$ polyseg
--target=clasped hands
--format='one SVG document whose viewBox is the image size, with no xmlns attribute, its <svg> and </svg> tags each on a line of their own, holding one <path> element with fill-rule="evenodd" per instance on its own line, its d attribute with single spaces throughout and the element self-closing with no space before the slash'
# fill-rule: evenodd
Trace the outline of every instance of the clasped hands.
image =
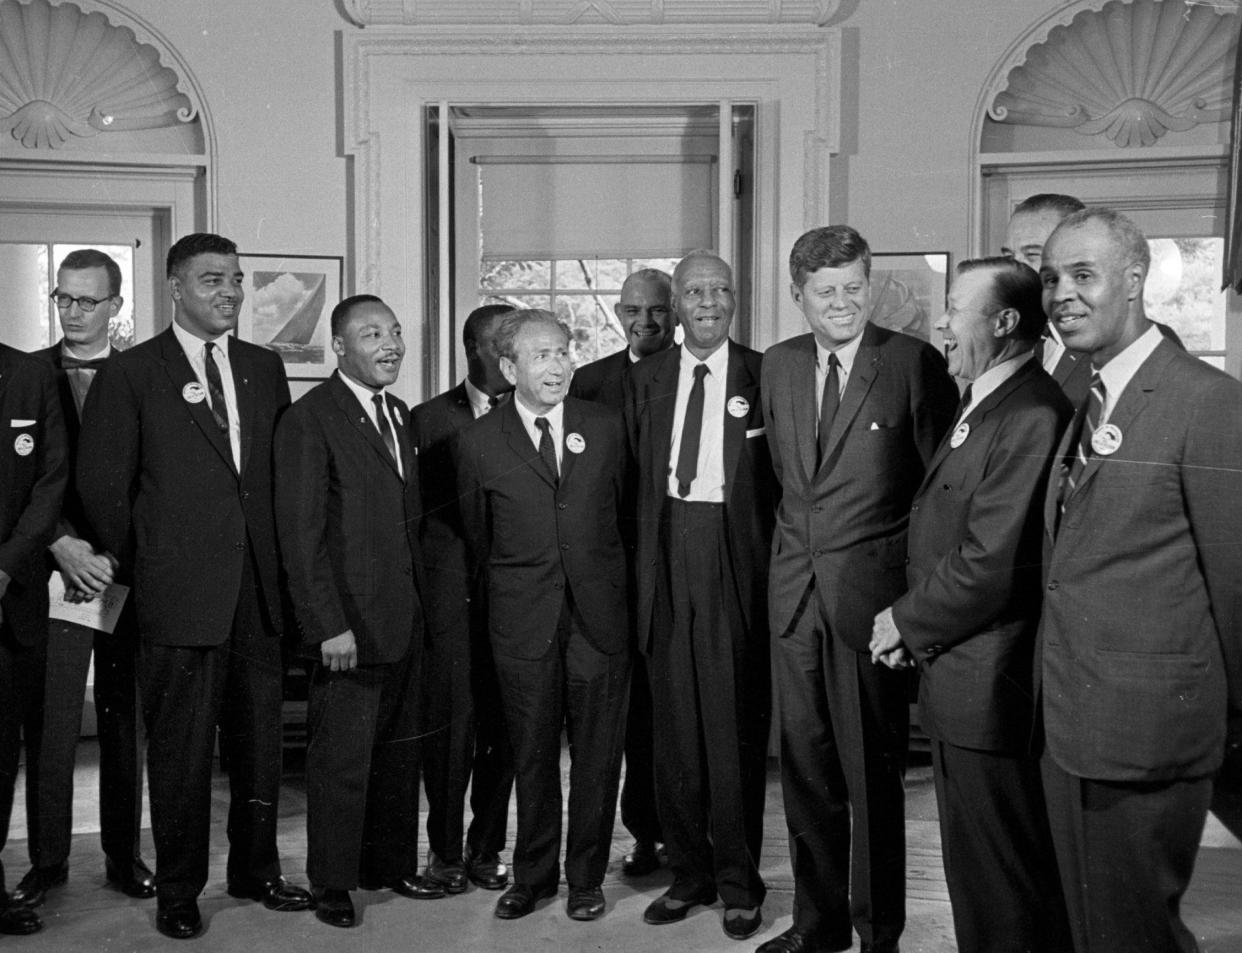
<svg viewBox="0 0 1242 953">
<path fill-rule="evenodd" d="M 904 644 L 894 621 L 891 606 L 876 615 L 873 624 L 873 631 L 869 646 L 873 664 L 883 664 L 892 669 L 912 668 L 915 662 Z"/>
<path fill-rule="evenodd" d="M 96 550 L 87 541 L 68 535 L 63 535 L 52 543 L 49 548 L 59 568 L 65 583 L 65 600 L 70 603 L 87 603 L 92 601 L 112 583 L 119 563 L 111 553 Z"/>
</svg>

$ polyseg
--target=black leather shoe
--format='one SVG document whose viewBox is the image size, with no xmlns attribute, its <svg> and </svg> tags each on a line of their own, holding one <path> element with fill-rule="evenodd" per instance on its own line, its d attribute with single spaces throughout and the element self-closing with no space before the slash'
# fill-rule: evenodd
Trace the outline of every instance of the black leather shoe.
<svg viewBox="0 0 1242 953">
<path fill-rule="evenodd" d="M 105 861 L 105 879 L 130 897 L 143 899 L 155 896 L 155 886 L 153 873 L 140 858 L 135 858 L 127 863 L 118 863 L 108 856 Z"/>
<path fill-rule="evenodd" d="M 511 887 L 498 899 L 495 909 L 495 916 L 502 919 L 515 919 L 526 916 L 534 910 L 538 901 L 555 895 L 557 887 L 533 888 L 524 884 L 516 884 Z"/>
<path fill-rule="evenodd" d="M 267 909 L 282 912 L 302 911 L 314 908 L 314 900 L 307 890 L 289 883 L 282 876 L 263 882 L 228 881 L 227 890 L 229 895 L 237 898 L 261 901 Z"/>
<path fill-rule="evenodd" d="M 318 919 L 331 926 L 343 928 L 356 926 L 356 913 L 348 891 L 330 888 L 313 888 L 312 895 L 315 905 L 315 914 Z"/>
<path fill-rule="evenodd" d="M 67 881 L 68 867 L 66 863 L 49 867 L 32 867 L 16 886 L 9 899 L 12 903 L 32 909 L 43 904 L 50 889 L 62 885 Z"/>
<path fill-rule="evenodd" d="M 464 865 L 460 862 L 452 862 L 444 861 L 435 854 L 431 852 L 422 878 L 424 882 L 440 886 L 449 894 L 459 894 L 465 891 L 469 883 Z"/>
<path fill-rule="evenodd" d="M 0 907 L 0 933 L 12 935 L 30 935 L 42 929 L 43 923 L 37 914 L 29 908 L 14 904 Z"/>
<path fill-rule="evenodd" d="M 462 859 L 468 879 L 477 886 L 490 890 L 502 889 L 509 883 L 509 872 L 507 866 L 501 862 L 499 854 L 492 852 L 474 852 L 468 845 Z"/>
<path fill-rule="evenodd" d="M 174 939 L 189 939 L 198 935 L 202 929 L 202 921 L 196 901 L 192 900 L 159 902 L 156 918 L 156 927 L 160 933 Z"/>
<path fill-rule="evenodd" d="M 569 917 L 574 920 L 587 921 L 598 919 L 605 912 L 605 899 L 601 887 L 587 888 L 579 888 L 570 886 L 566 909 Z"/>
<path fill-rule="evenodd" d="M 761 906 L 757 906 L 752 909 L 726 908 L 723 919 L 723 931 L 729 937 L 736 940 L 744 940 L 754 935 L 760 928 L 762 924 Z"/>
<path fill-rule="evenodd" d="M 685 900 L 670 896 L 671 888 L 647 906 L 642 917 L 646 923 L 656 925 L 678 922 L 685 919 L 692 908 L 697 905 L 710 905 L 716 901 L 715 889 L 707 888 Z"/>
<path fill-rule="evenodd" d="M 882 942 L 862 943 L 861 948 L 862 953 L 900 953 L 898 941 L 884 941 Z"/>
<path fill-rule="evenodd" d="M 755 953 L 838 953 L 849 950 L 852 946 L 852 934 L 844 939 L 842 943 L 824 943 L 807 933 L 793 927 L 778 936 L 763 943 L 756 949 Z"/>
<path fill-rule="evenodd" d="M 654 872 L 659 869 L 661 861 L 657 844 L 652 841 L 638 840 L 631 852 L 625 855 L 622 865 L 622 875 L 628 877 L 640 877 Z"/>
<path fill-rule="evenodd" d="M 416 875 L 410 875 L 399 879 L 389 884 L 394 892 L 413 899 L 429 900 L 443 898 L 446 894 L 445 888 L 439 884 L 431 882 Z"/>
</svg>

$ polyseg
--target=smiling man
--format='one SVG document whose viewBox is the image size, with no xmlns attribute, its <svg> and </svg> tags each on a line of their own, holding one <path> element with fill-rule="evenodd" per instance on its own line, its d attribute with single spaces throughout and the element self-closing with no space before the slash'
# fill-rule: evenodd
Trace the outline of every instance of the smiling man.
<svg viewBox="0 0 1242 953">
<path fill-rule="evenodd" d="M 684 333 L 683 344 L 637 363 L 629 373 L 626 416 L 639 467 L 637 566 L 639 647 L 646 655 L 653 693 L 656 793 L 673 883 L 644 913 L 645 922 L 664 925 L 685 919 L 692 907 L 723 899 L 725 934 L 740 940 L 759 930 L 765 887 L 759 873 L 770 694 L 764 581 L 770 546 L 775 490 L 759 397 L 759 354 L 728 340 L 736 305 L 731 267 L 711 251 L 693 251 L 680 261 L 673 274 L 673 306 Z"/>
<path fill-rule="evenodd" d="M 1142 295 L 1150 261 L 1146 238 L 1128 217 L 1109 209 L 1090 209 L 1065 218 L 1046 243 L 1041 271 L 1044 309 L 1068 346 L 1089 356 L 1093 373 L 1090 390 L 1057 450 L 1045 502 L 1044 595 L 1039 637 L 1042 650 L 1042 708 L 1046 746 L 1041 768 L 1057 854 L 1077 952 L 1195 950 L 1195 938 L 1180 918 L 1179 905 L 1192 871 L 1212 792 L 1212 776 L 1223 760 L 1228 721 L 1242 709 L 1242 384 L 1166 341 L 1145 313 Z"/>
<path fill-rule="evenodd" d="M 420 595 L 423 562 L 417 534 L 420 513 L 419 476 L 404 403 L 386 390 L 397 380 L 405 351 L 400 322 L 380 298 L 363 294 L 340 301 L 331 314 L 332 348 L 338 359 L 337 373 L 299 399 L 282 418 L 276 434 L 276 513 L 281 546 L 303 654 L 312 660 L 308 701 L 307 796 L 307 872 L 316 900 L 316 915 L 331 926 L 350 927 L 357 922 L 349 890 L 386 887 L 417 900 L 443 897 L 444 888 L 417 878 L 418 708 L 423 625 Z"/>
<path fill-rule="evenodd" d="M 307 910 L 310 894 L 282 878 L 276 836 L 281 769 L 282 615 L 272 485 L 272 441 L 276 419 L 290 399 L 282 361 L 276 354 L 232 336 L 245 292 L 235 243 L 215 234 L 198 233 L 181 238 L 167 253 L 167 284 L 175 312 L 170 329 L 112 358 L 99 370 L 85 402 L 77 463 L 78 493 L 102 548 L 116 557 L 118 579 L 133 586 L 139 637 L 139 676 L 148 742 L 148 771 L 156 861 L 157 929 L 180 940 L 198 935 L 203 925 L 196 901 L 208 876 L 212 772 L 217 726 L 230 771 L 228 893 L 259 901 L 272 910 Z"/>
<path fill-rule="evenodd" d="M 871 663 L 869 646 L 874 615 L 905 592 L 906 529 L 911 499 L 953 414 L 958 394 L 940 356 L 928 343 L 870 324 L 870 247 L 850 226 L 826 226 L 805 233 L 790 251 L 791 294 L 812 332 L 775 345 L 763 357 L 763 406 L 775 470 L 782 487 L 770 575 L 770 626 L 778 637 L 776 686 L 781 698 L 781 773 L 795 882 L 793 927 L 759 947 L 761 953 L 820 953 L 849 949 L 856 929 L 864 951 L 896 951 L 905 920 L 904 774 L 909 736 L 905 675 Z"/>
<path fill-rule="evenodd" d="M 569 887 L 567 914 L 575 920 L 594 920 L 604 913 L 603 884 L 615 815 L 630 666 L 626 558 L 619 528 L 628 465 L 621 415 L 606 407 L 566 396 L 571 372 L 568 331 L 547 311 L 526 310 L 504 317 L 495 338 L 504 376 L 515 386 L 515 397 L 463 429 L 457 447 L 457 474 L 463 525 L 473 563 L 486 578 L 489 634 L 499 682 L 503 711 L 514 754 L 518 824 L 512 866 L 513 885 L 498 899 L 494 915 L 507 920 L 524 916 L 557 891 L 561 837 L 560 736 L 567 731 L 571 757 L 565 871 Z"/>
<path fill-rule="evenodd" d="M 1043 524 L 1042 509 L 1049 460 L 1073 411 L 1067 398 L 1034 358 L 1033 348 L 1045 323 L 1038 275 L 1024 263 L 1000 257 L 963 261 L 956 270 L 946 313 L 936 325 L 945 339 L 950 373 L 969 382 L 953 432 L 940 444 L 913 499 L 909 530 L 908 591 L 877 617 L 871 645 L 873 660 L 894 662 L 908 650 L 920 669 L 920 724 L 931 741 L 944 863 L 959 953 L 1060 953 L 1071 946 L 1040 780 L 1037 752 L 1031 748 L 1036 707 L 1032 669 L 1041 594 L 1039 571 Z"/>
</svg>

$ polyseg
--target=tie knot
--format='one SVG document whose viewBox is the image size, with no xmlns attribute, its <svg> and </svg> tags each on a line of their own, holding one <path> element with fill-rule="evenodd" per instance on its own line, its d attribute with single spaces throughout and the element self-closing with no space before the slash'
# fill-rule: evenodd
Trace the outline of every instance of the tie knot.
<svg viewBox="0 0 1242 953">
<path fill-rule="evenodd" d="M 205 352 L 208 357 L 211 357 L 215 344 L 212 342 L 204 342 L 204 348 Z"/>
<path fill-rule="evenodd" d="M 709 369 L 707 365 L 703 363 L 698 363 L 694 369 L 694 375 L 696 382 L 702 381 L 709 372 Z"/>
<path fill-rule="evenodd" d="M 500 398 L 494 395 L 488 397 L 487 401 L 489 408 L 494 408 L 498 405 Z"/>
<path fill-rule="evenodd" d="M 541 416 L 535 418 L 535 423 L 538 430 L 545 433 L 550 432 L 550 423 L 546 417 Z"/>
<path fill-rule="evenodd" d="M 384 408 L 383 394 L 377 393 L 372 396 L 372 401 L 375 405 L 378 411 L 383 412 Z"/>
<path fill-rule="evenodd" d="M 830 352 L 827 361 L 827 368 L 830 370 L 835 367 L 840 366 L 840 362 L 835 352 Z"/>
</svg>

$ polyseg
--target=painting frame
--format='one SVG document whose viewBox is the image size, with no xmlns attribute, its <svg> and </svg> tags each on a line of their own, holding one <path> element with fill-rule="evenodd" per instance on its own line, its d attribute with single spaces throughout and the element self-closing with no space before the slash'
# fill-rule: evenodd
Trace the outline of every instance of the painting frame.
<svg viewBox="0 0 1242 953">
<path fill-rule="evenodd" d="M 933 326 L 944 312 L 951 278 L 952 256 L 948 251 L 873 252 L 871 274 L 871 319 L 875 324 L 933 342 Z"/>
<path fill-rule="evenodd" d="M 329 377 L 337 365 L 331 354 L 330 313 L 343 296 L 344 258 L 339 256 L 256 253 L 241 253 L 238 257 L 244 276 L 245 297 L 239 317 L 237 332 L 240 338 L 269 348 L 281 356 L 289 380 L 319 380 Z"/>
</svg>

